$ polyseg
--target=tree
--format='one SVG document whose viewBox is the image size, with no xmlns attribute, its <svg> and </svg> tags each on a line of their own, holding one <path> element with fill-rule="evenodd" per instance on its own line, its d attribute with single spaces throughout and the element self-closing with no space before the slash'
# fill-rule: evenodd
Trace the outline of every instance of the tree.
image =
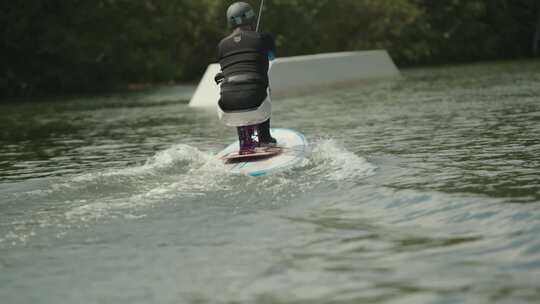
<svg viewBox="0 0 540 304">
<path fill-rule="evenodd" d="M 538 10 L 538 18 L 535 34 L 533 40 L 533 49 L 534 55 L 538 55 L 540 50 L 539 48 L 540 46 L 540 7 Z"/>
<path fill-rule="evenodd" d="M 97 0 L 93 1 L 77 0 L 15 0 L 0 2 L 0 54 L 4 60 L 0 62 L 0 95 L 9 96 L 107 91 L 131 83 L 148 83 L 195 80 L 202 74 L 207 64 L 216 60 L 216 44 L 229 32 L 225 16 L 226 9 L 234 0 L 217 1 L 213 0 Z M 274 34 L 279 57 L 324 52 L 386 48 L 398 65 L 441 63 L 510 58 L 529 56 L 540 51 L 540 2 L 536 0 L 450 0 L 444 1 L 422 0 L 267 0 L 261 24 L 262 30 Z M 248 0 L 255 8 L 259 8 L 260 0 Z"/>
</svg>

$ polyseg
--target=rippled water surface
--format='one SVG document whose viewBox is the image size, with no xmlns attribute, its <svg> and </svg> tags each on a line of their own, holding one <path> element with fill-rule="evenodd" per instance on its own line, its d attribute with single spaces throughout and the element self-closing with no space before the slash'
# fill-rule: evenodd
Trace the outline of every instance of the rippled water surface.
<svg viewBox="0 0 540 304">
<path fill-rule="evenodd" d="M 235 132 L 219 124 L 214 113 L 191 109 L 186 105 L 194 87 L 178 87 L 96 98 L 22 102 L 0 106 L 0 303 L 540 303 L 540 61 L 405 70 L 401 79 L 309 96 L 274 100 L 273 126 L 297 129 L 306 135 L 312 151 L 307 162 L 291 170 L 259 178 L 229 175 L 212 156 L 234 139 Z"/>
</svg>

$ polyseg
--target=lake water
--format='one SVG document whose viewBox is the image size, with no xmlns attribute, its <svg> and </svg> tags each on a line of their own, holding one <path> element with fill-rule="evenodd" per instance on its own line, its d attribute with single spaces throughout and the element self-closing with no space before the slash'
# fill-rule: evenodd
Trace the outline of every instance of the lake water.
<svg viewBox="0 0 540 304">
<path fill-rule="evenodd" d="M 274 101 L 273 126 L 296 129 L 304 133 L 312 148 L 308 161 L 291 170 L 258 178 L 229 175 L 212 156 L 234 140 L 235 131 L 220 124 L 213 113 L 188 108 L 187 102 L 195 87 L 189 86 L 165 88 L 141 93 L 0 105 L 0 303 L 22 303 L 540 303 L 540 61 L 529 61 L 404 70 L 402 79 L 342 90 Z"/>
</svg>

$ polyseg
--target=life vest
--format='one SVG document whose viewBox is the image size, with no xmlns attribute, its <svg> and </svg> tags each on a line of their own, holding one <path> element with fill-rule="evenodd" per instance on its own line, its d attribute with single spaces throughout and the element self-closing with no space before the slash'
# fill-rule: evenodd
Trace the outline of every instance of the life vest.
<svg viewBox="0 0 540 304">
<path fill-rule="evenodd" d="M 268 72 L 269 62 L 268 55 L 274 51 L 274 44 L 271 36 L 252 31 L 237 29 L 219 43 L 218 50 L 218 58 L 224 78 L 224 81 L 221 87 L 223 92 L 229 89 L 235 90 L 240 89 L 239 85 L 244 89 L 254 89 L 259 88 L 265 91 L 268 84 Z"/>
</svg>

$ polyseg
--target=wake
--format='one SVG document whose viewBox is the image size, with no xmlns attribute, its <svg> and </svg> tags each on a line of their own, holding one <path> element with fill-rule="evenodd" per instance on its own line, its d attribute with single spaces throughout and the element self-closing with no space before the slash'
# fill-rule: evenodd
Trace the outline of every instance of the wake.
<svg viewBox="0 0 540 304">
<path fill-rule="evenodd" d="M 18 229 L 6 228 L 3 240 L 25 240 L 36 233 L 35 228 L 55 227 L 63 231 L 104 220 L 121 219 L 138 219 L 146 216 L 150 209 L 169 204 L 184 204 L 197 201 L 207 204 L 247 204 L 267 206 L 278 203 L 285 204 L 319 187 L 346 181 L 356 181 L 373 175 L 377 167 L 370 163 L 366 159 L 351 152 L 331 139 L 325 139 L 312 142 L 310 152 L 305 160 L 292 169 L 274 173 L 261 177 L 250 177 L 230 173 L 212 151 L 202 151 L 193 146 L 178 144 L 149 157 L 143 164 L 126 168 L 102 170 L 79 175 L 58 178 L 47 184 L 12 197 L 15 206 L 31 200 L 41 204 L 28 205 L 18 218 L 13 220 Z"/>
</svg>

